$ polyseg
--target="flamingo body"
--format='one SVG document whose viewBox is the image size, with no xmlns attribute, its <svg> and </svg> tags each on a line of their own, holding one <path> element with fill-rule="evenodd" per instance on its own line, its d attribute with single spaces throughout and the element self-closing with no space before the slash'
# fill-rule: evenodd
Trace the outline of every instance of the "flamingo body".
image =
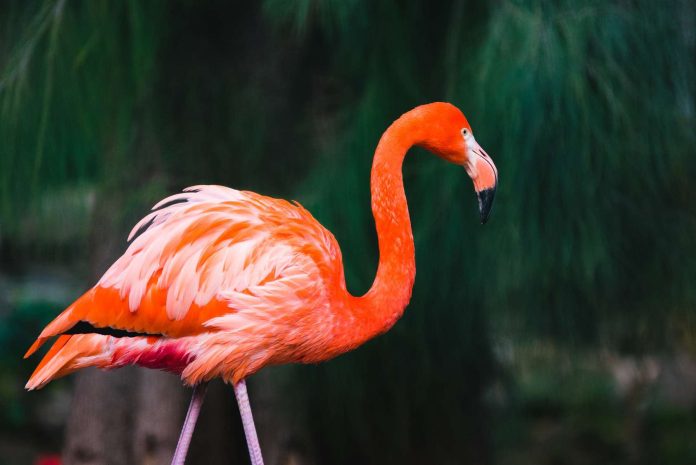
<svg viewBox="0 0 696 465">
<path fill-rule="evenodd" d="M 318 362 L 339 354 L 360 343 L 365 325 L 355 324 L 354 299 L 346 292 L 341 253 L 335 237 L 298 204 L 219 186 L 196 186 L 162 201 L 133 228 L 129 240 L 143 230 L 97 284 L 47 326 L 27 355 L 31 354 L 48 338 L 68 332 L 79 322 L 86 322 L 96 328 L 113 328 L 133 333 L 131 337 L 120 338 L 102 334 L 64 334 L 30 379 L 27 388 L 37 388 L 54 378 L 88 365 L 110 368 L 133 364 L 179 372 L 187 384 L 194 384 L 217 376 L 236 382 L 267 364 L 293 362 Z"/>
<path fill-rule="evenodd" d="M 372 206 L 378 237 L 380 259 L 374 283 L 365 296 L 355 297 L 346 291 L 341 251 L 333 235 L 299 204 L 218 186 L 195 186 L 163 200 L 132 229 L 129 247 L 96 284 L 45 328 L 25 356 L 33 354 L 48 338 L 58 337 L 25 386 L 34 390 L 54 379 L 84 367 L 116 368 L 131 364 L 177 372 L 187 384 L 195 385 L 218 376 L 235 384 L 266 365 L 294 362 L 312 363 L 323 361 L 352 349 L 388 329 L 399 319 L 410 299 L 415 276 L 415 253 L 401 170 L 404 157 L 412 145 L 420 145 L 448 161 L 463 166 L 474 181 L 483 222 L 487 219 L 497 179 L 496 167 L 474 139 L 468 121 L 456 107 L 446 103 L 434 103 L 415 108 L 395 121 L 381 138 L 374 156 L 371 180 Z"/>
</svg>

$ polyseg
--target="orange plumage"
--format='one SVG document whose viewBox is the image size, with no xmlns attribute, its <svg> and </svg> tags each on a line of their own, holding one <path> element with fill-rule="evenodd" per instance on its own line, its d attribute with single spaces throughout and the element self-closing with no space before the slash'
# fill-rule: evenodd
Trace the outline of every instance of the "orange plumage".
<svg viewBox="0 0 696 465">
<path fill-rule="evenodd" d="M 114 368 L 131 364 L 177 372 L 191 386 L 218 376 L 235 383 L 269 364 L 322 361 L 354 348 L 393 326 L 409 301 L 415 276 L 415 254 L 401 171 L 402 161 L 410 146 L 421 145 L 450 161 L 466 167 L 478 190 L 495 188 L 497 170 L 475 141 L 463 137 L 462 129 L 472 130 L 461 112 L 450 104 L 436 103 L 419 107 L 399 118 L 380 139 L 372 169 L 372 206 L 379 240 L 380 260 L 374 284 L 365 296 L 355 298 L 346 291 L 341 251 L 333 235 L 298 204 L 219 186 L 197 186 L 163 200 L 133 230 L 129 247 L 96 284 L 45 328 L 26 355 L 31 355 L 49 338 L 59 336 L 26 384 L 28 389 L 40 388 L 53 379 L 87 366 Z"/>
</svg>

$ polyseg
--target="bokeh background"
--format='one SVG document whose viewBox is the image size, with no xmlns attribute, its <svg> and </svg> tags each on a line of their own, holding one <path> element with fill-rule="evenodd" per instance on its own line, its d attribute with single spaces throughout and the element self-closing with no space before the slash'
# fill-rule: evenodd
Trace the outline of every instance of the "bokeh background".
<svg viewBox="0 0 696 465">
<path fill-rule="evenodd" d="M 73 464 L 169 464 L 189 393 L 174 376 L 134 368 L 107 373 L 88 370 L 28 394 L 22 387 L 39 358 L 20 358 L 45 323 L 91 285 L 126 247 L 126 232 L 159 198 L 193 184 L 214 183 L 299 200 L 334 233 L 342 247 L 350 291 L 362 294 L 373 280 L 378 255 L 369 199 L 370 162 L 381 132 L 400 114 L 419 104 L 437 100 L 453 101 L 468 116 L 477 137 L 499 166 L 500 184 L 492 216 L 486 227 L 479 226 L 475 196 L 465 172 L 414 149 L 403 167 L 416 242 L 418 274 L 412 302 L 401 321 L 387 334 L 324 365 L 268 368 L 249 381 L 252 400 L 268 464 L 547 464 L 696 464 L 696 114 L 696 6 L 692 0 L 459 0 L 447 1 L 403 0 L 125 1 L 5 0 L 0 9 L 0 465 L 55 463 Z M 211 389 L 191 451 L 191 464 L 248 463 L 231 387 L 216 383 Z"/>
</svg>

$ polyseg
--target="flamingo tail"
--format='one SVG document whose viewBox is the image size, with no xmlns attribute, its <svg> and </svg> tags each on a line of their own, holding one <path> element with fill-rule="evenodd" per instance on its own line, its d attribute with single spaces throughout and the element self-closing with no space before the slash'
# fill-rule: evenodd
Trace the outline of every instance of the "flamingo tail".
<svg viewBox="0 0 696 465">
<path fill-rule="evenodd" d="M 28 390 L 40 389 L 52 380 L 64 376 L 84 367 L 95 366 L 104 368 L 112 365 L 112 352 L 110 348 L 111 337 L 97 334 L 78 334 L 76 335 L 60 335 L 41 361 L 31 376 L 25 387 Z"/>
<path fill-rule="evenodd" d="M 61 334 L 41 361 L 25 386 L 29 390 L 40 389 L 52 380 L 64 376 L 82 368 L 95 366 L 104 369 L 118 368 L 128 365 L 138 365 L 144 367 L 163 370 L 180 374 L 195 357 L 190 349 L 191 338 L 173 339 L 162 337 L 145 336 L 127 337 L 116 337 L 108 335 L 92 334 Z"/>
</svg>

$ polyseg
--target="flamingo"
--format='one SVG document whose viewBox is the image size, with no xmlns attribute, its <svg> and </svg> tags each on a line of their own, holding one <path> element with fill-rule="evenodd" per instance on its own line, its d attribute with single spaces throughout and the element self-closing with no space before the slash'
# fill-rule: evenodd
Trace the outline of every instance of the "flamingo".
<svg viewBox="0 0 696 465">
<path fill-rule="evenodd" d="M 100 281 L 48 324 L 25 355 L 26 359 L 50 338 L 58 336 L 25 385 L 30 390 L 41 388 L 54 379 L 89 366 L 111 369 L 133 364 L 177 373 L 194 391 L 171 464 L 183 465 L 209 380 L 218 377 L 233 385 L 241 416 L 252 465 L 264 464 L 244 380 L 267 365 L 322 362 L 354 349 L 370 339 L 389 330 L 402 315 L 410 299 L 415 278 L 415 250 L 402 175 L 403 158 L 412 146 L 421 146 L 445 160 L 465 168 L 475 187 L 482 224 L 488 220 L 497 184 L 497 168 L 476 141 L 468 121 L 459 109 L 449 103 L 437 102 L 416 107 L 398 118 L 382 136 L 375 151 L 371 174 L 371 204 L 378 236 L 379 262 L 373 285 L 364 296 L 354 297 L 346 289 L 341 250 L 334 236 L 298 203 L 213 185 L 194 186 L 162 200 L 130 231 L 128 249 L 105 273 Z"/>
</svg>

